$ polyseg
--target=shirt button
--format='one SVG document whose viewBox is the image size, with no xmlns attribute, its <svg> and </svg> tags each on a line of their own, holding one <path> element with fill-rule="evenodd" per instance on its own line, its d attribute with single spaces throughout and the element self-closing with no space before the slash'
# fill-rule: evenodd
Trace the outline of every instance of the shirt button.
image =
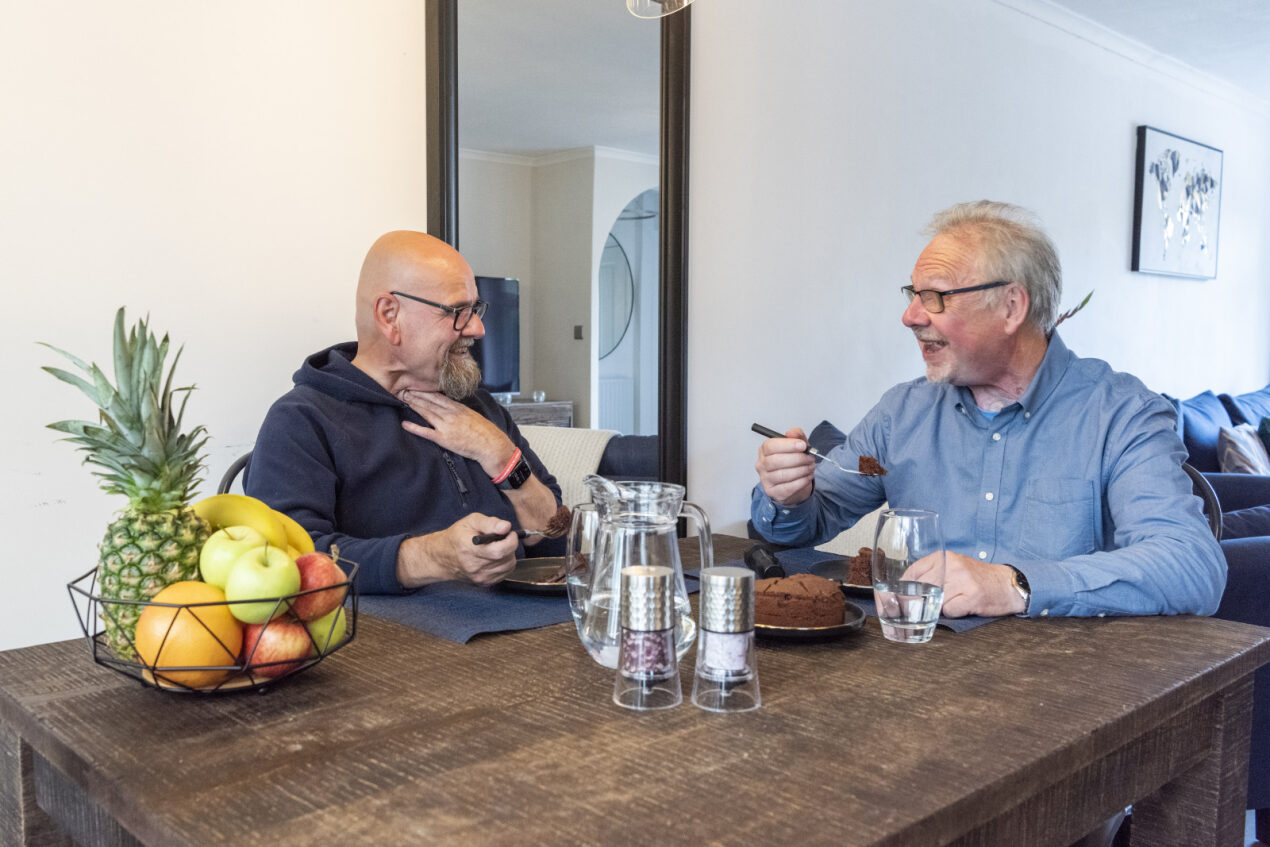
<svg viewBox="0 0 1270 847">
<path fill-rule="evenodd" d="M 980 551 L 978 554 L 978 558 L 982 560 L 986 560 L 987 556 L 987 552 L 985 551 Z"/>
<path fill-rule="evenodd" d="M 781 512 L 782 515 L 789 515 L 790 511 L 787 509 L 782 509 Z"/>
<path fill-rule="evenodd" d="M 992 440 L 996 441 L 1000 441 L 1001 440 L 1001 436 L 999 432 L 994 432 L 992 436 Z"/>
<path fill-rule="evenodd" d="M 985 499 L 989 501 L 993 500 L 994 496 L 992 492 L 987 492 L 985 495 Z"/>
<path fill-rule="evenodd" d="M 1025 412 L 1024 415 L 1025 419 L 1030 419 L 1030 412 Z"/>
<path fill-rule="evenodd" d="M 1048 616 L 1049 613 L 1049 609 L 1045 609 L 1040 612 L 1041 617 L 1042 616 Z"/>
</svg>

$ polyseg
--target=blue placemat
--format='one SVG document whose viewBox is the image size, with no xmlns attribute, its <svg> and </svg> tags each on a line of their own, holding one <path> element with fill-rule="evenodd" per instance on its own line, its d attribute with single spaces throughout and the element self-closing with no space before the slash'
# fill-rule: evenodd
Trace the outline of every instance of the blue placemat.
<svg viewBox="0 0 1270 847">
<path fill-rule="evenodd" d="M 537 628 L 573 620 L 567 596 L 516 593 L 508 589 L 495 587 L 488 588 L 460 582 L 442 582 L 427 586 L 409 595 L 375 596 L 363 595 L 358 598 L 359 610 L 403 624 L 458 643 L 465 643 L 477 634 Z"/>
<path fill-rule="evenodd" d="M 844 558 L 839 554 L 807 548 L 800 548 L 776 553 L 776 558 L 787 574 L 806 573 L 815 565 L 821 562 Z M 1001 619 L 998 617 L 969 616 L 958 618 L 949 618 L 941 616 L 938 621 L 938 625 L 957 632 L 965 631 Z M 862 608 L 868 615 L 876 617 L 876 606 L 872 597 L 862 594 L 851 593 L 849 600 Z M 722 564 L 745 567 L 744 560 L 733 560 Z"/>
</svg>

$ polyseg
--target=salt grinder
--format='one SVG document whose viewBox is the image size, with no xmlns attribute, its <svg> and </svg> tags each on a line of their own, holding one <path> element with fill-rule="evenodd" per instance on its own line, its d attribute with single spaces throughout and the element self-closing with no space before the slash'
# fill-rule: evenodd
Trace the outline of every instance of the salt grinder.
<svg viewBox="0 0 1270 847">
<path fill-rule="evenodd" d="M 755 573 L 747 567 L 711 567 L 700 571 L 702 625 L 700 630 L 692 702 L 702 709 L 719 712 L 736 712 L 754 710 L 761 704 L 755 653 L 754 610 Z"/>
<path fill-rule="evenodd" d="M 682 691 L 676 656 L 674 590 L 673 571 L 664 566 L 631 566 L 621 569 L 620 610 L 621 632 L 613 698 L 618 705 L 637 710 L 670 708 L 682 702 Z"/>
</svg>

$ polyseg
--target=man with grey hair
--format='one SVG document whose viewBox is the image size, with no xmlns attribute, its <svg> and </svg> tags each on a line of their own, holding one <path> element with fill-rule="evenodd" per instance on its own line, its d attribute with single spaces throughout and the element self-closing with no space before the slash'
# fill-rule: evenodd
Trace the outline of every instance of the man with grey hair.
<svg viewBox="0 0 1270 847">
<path fill-rule="evenodd" d="M 310 356 L 294 376 L 295 387 L 272 405 L 261 428 L 244 480 L 245 491 L 299 521 L 322 551 L 337 543 L 343 556 L 359 563 L 358 589 L 365 593 L 390 593 L 454 578 L 484 584 L 500 581 L 514 566 L 522 547 L 512 528 L 542 529 L 561 503 L 559 486 L 529 447 L 505 409 L 478 387 L 481 374 L 468 349 L 484 332 L 485 303 L 478 299 L 473 272 L 461 255 L 446 243 L 420 232 L 398 231 L 381 236 L 367 253 L 358 282 L 355 321 L 358 341 L 339 344 Z M 501 536 L 490 544 L 475 544 L 476 535 Z"/>
<path fill-rule="evenodd" d="M 938 511 L 947 552 L 943 615 L 1069 615 L 1213 613 L 1225 585 L 1225 561 L 1182 466 L 1185 456 L 1170 404 L 1131 375 L 1114 372 L 1104 361 L 1076 357 L 1054 331 L 1061 288 L 1061 269 L 1054 245 L 1024 210 L 1008 204 L 983 201 L 958 205 L 934 217 L 931 238 L 914 265 L 901 322 L 914 333 L 926 365 L 926 377 L 893 387 L 830 454 L 840 463 L 853 467 L 861 456 L 874 457 L 888 473 L 870 478 L 846 474 L 826 465 L 817 470 L 801 428 L 761 445 L 751 509 L 753 524 L 765 539 L 785 545 L 812 546 L 829 540 L 886 501 L 892 506 Z"/>
</svg>

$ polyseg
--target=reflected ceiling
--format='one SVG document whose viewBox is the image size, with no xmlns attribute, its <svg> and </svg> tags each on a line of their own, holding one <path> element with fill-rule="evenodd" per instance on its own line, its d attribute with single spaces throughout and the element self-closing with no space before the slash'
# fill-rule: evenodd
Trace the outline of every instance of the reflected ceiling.
<svg viewBox="0 0 1270 847">
<path fill-rule="evenodd" d="M 634 18 L 619 0 L 458 0 L 459 148 L 519 155 L 532 155 L 585 146 L 609 147 L 656 156 L 659 150 L 660 22 Z"/>
</svg>

